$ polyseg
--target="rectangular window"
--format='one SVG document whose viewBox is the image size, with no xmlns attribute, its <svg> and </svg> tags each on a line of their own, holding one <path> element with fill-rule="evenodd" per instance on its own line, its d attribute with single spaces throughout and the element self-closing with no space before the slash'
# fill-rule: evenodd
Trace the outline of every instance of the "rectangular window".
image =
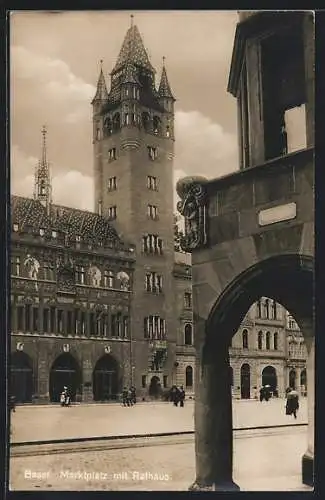
<svg viewBox="0 0 325 500">
<path fill-rule="evenodd" d="M 80 331 L 81 335 L 85 335 L 86 333 L 86 313 L 83 311 L 82 310 L 80 317 Z"/>
<path fill-rule="evenodd" d="M 169 376 L 165 375 L 163 377 L 163 384 L 164 388 L 167 388 L 168 386 L 168 377 Z"/>
<path fill-rule="evenodd" d="M 128 337 L 128 321 L 129 321 L 128 317 L 124 317 L 123 320 L 123 337 L 126 338 Z"/>
<path fill-rule="evenodd" d="M 146 388 L 146 375 L 142 375 L 142 388 Z"/>
<path fill-rule="evenodd" d="M 147 147 L 148 153 L 149 158 L 153 161 L 158 158 L 158 152 L 156 147 L 149 146 Z"/>
<path fill-rule="evenodd" d="M 187 291 L 184 295 L 184 302 L 185 308 L 191 308 L 192 306 L 192 294 L 188 292 Z"/>
<path fill-rule="evenodd" d="M 147 188 L 154 191 L 157 191 L 157 178 L 153 176 L 148 176 L 147 179 Z"/>
<path fill-rule="evenodd" d="M 116 177 L 114 177 L 116 176 L 112 177 L 108 179 L 108 183 L 107 190 L 109 191 L 113 191 L 117 189 Z"/>
<path fill-rule="evenodd" d="M 47 308 L 43 310 L 43 329 L 44 333 L 48 333 L 49 331 L 49 320 L 50 312 Z"/>
<path fill-rule="evenodd" d="M 72 334 L 72 329 L 73 331 L 72 324 L 73 324 L 72 311 L 67 311 L 67 334 Z"/>
<path fill-rule="evenodd" d="M 162 291 L 162 276 L 155 273 L 156 272 L 150 272 L 152 273 L 147 273 L 145 279 L 145 285 L 146 291 L 154 293 L 161 293 Z"/>
<path fill-rule="evenodd" d="M 38 308 L 33 308 L 33 330 L 34 332 L 38 332 Z"/>
<path fill-rule="evenodd" d="M 116 159 L 116 148 L 111 148 L 110 150 L 109 148 L 108 155 L 109 161 L 117 160 Z"/>
<path fill-rule="evenodd" d="M 93 336 L 95 335 L 95 327 L 96 329 L 95 320 L 95 315 L 94 313 L 90 313 L 89 315 L 90 331 L 90 335 Z"/>
<path fill-rule="evenodd" d="M 58 322 L 58 332 L 59 334 L 63 334 L 63 328 L 64 330 L 63 321 L 63 310 L 58 310 L 58 316 L 57 314 Z"/>
<path fill-rule="evenodd" d="M 23 317 L 24 311 L 23 307 L 19 306 L 17 308 L 17 329 L 20 331 L 24 330 L 23 329 Z"/>
<path fill-rule="evenodd" d="M 55 319 L 56 311 L 55 307 L 51 307 L 50 310 L 50 331 L 51 333 L 55 333 L 56 332 L 55 323 Z"/>
<path fill-rule="evenodd" d="M 143 235 L 142 244 L 142 249 L 144 253 L 158 254 L 162 254 L 163 252 L 163 245 L 162 241 L 157 235 L 149 234 L 144 236 Z"/>
<path fill-rule="evenodd" d="M 157 220 L 158 216 L 158 211 L 157 206 L 149 204 L 147 208 L 147 213 L 148 217 L 154 220 Z"/>
<path fill-rule="evenodd" d="M 79 317 L 80 311 L 77 309 L 75 309 L 74 312 L 74 326 L 73 331 L 74 329 L 74 334 L 77 335 L 79 334 L 80 326 Z"/>
<path fill-rule="evenodd" d="M 113 206 L 108 208 L 108 212 L 107 213 L 108 219 L 112 220 L 116 219 L 117 215 L 117 210 L 116 206 Z"/>
<path fill-rule="evenodd" d="M 114 286 L 114 275 L 112 271 L 104 271 L 104 288 L 113 288 Z"/>
<path fill-rule="evenodd" d="M 31 307 L 28 303 L 26 306 L 25 304 L 25 331 L 30 331 L 31 312 Z"/>
</svg>

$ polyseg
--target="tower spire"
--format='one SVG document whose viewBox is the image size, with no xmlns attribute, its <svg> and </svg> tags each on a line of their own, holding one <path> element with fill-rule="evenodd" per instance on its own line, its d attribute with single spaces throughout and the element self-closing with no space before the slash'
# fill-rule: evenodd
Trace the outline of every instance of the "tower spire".
<svg viewBox="0 0 325 500">
<path fill-rule="evenodd" d="M 128 63 L 134 64 L 141 67 L 146 69 L 153 73 L 156 73 L 149 59 L 148 53 L 145 48 L 139 31 L 137 27 L 134 23 L 134 17 L 135 16 L 131 15 L 131 24 L 126 34 L 119 54 L 114 68 L 112 73 L 116 72 Z"/>
<path fill-rule="evenodd" d="M 161 78 L 158 91 L 159 97 L 164 98 L 169 98 L 175 101 L 175 99 L 172 93 L 168 79 L 165 64 L 165 60 L 166 60 L 165 56 L 163 56 L 162 61 L 162 63 L 163 61 Z"/>
<path fill-rule="evenodd" d="M 108 93 L 107 89 L 104 75 L 103 70 L 103 59 L 100 59 L 100 71 L 98 80 L 97 84 L 96 93 L 92 101 L 92 105 L 93 104 L 97 101 L 98 102 L 102 102 L 108 99 Z"/>
<path fill-rule="evenodd" d="M 50 210 L 50 206 L 52 202 L 52 187 L 51 182 L 50 167 L 49 163 L 47 159 L 47 145 L 46 141 L 47 133 L 47 129 L 44 124 L 41 131 L 42 137 L 41 158 L 38 163 L 35 170 L 35 175 L 34 198 L 36 199 L 46 208 L 48 215 Z"/>
</svg>

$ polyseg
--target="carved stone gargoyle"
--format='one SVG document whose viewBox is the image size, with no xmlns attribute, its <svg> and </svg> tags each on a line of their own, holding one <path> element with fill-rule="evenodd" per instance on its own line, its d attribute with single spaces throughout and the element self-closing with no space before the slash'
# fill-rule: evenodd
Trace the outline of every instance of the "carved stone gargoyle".
<svg viewBox="0 0 325 500">
<path fill-rule="evenodd" d="M 177 182 L 176 189 L 178 194 L 181 199 L 177 205 L 177 209 L 184 218 L 185 222 L 185 236 L 180 240 L 181 247 L 184 251 L 189 252 L 207 243 L 207 205 L 205 185 L 208 182 L 206 178 L 198 176 L 192 177 L 192 176 L 181 179 Z"/>
</svg>

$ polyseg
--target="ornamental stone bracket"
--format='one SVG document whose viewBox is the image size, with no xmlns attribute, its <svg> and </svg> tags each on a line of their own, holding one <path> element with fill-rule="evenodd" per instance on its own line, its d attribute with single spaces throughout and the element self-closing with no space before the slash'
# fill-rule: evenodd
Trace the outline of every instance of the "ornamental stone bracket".
<svg viewBox="0 0 325 500">
<path fill-rule="evenodd" d="M 207 198 L 205 184 L 208 182 L 206 178 L 198 176 L 192 177 L 192 176 L 181 179 L 177 182 L 176 189 L 181 200 L 177 205 L 177 209 L 184 218 L 185 226 L 185 233 L 180 242 L 182 249 L 187 252 L 191 252 L 194 250 L 207 244 Z"/>
</svg>

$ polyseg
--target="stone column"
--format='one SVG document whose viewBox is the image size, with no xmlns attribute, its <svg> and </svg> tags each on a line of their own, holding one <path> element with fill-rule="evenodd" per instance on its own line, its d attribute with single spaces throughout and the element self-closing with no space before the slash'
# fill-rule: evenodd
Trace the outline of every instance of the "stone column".
<svg viewBox="0 0 325 500">
<path fill-rule="evenodd" d="M 228 344 L 209 346 L 203 356 L 202 365 L 197 359 L 196 376 L 195 419 L 196 476 L 196 480 L 190 490 L 209 490 L 220 491 L 236 490 L 240 488 L 232 481 L 232 456 L 233 452 L 232 421 L 232 406 L 230 380 Z"/>
<path fill-rule="evenodd" d="M 93 389 L 92 385 L 93 383 L 92 376 L 93 372 L 92 365 L 91 361 L 88 359 L 84 359 L 82 363 L 82 380 L 83 384 L 82 397 L 82 401 L 85 402 L 93 401 Z"/>
<path fill-rule="evenodd" d="M 315 398 L 315 337 L 311 339 L 306 339 L 306 343 L 308 351 L 307 368 L 307 394 L 308 416 L 308 445 L 307 450 L 302 459 L 302 479 L 304 484 L 313 486 L 314 481 L 313 477 L 314 473 L 314 440 Z"/>
</svg>

